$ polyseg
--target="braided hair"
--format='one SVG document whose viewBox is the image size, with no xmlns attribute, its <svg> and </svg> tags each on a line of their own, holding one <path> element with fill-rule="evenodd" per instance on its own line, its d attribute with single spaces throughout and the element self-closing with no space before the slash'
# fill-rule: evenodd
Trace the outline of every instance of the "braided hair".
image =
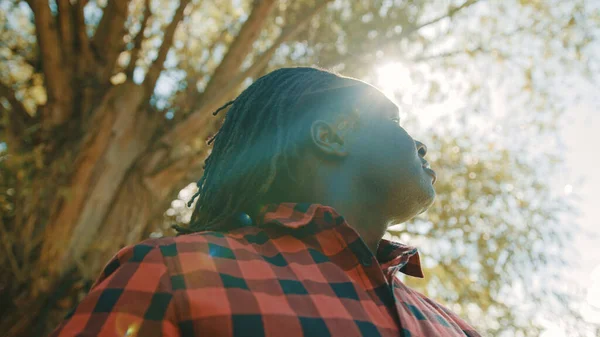
<svg viewBox="0 0 600 337">
<path fill-rule="evenodd" d="M 241 213 L 254 214 L 259 206 L 256 204 L 273 186 L 278 179 L 297 182 L 296 166 L 292 162 L 300 157 L 299 141 L 301 133 L 297 126 L 308 120 L 313 120 L 325 113 L 336 113 L 350 115 L 357 112 L 355 102 L 363 88 L 364 82 L 310 66 L 278 69 L 258 79 L 236 98 L 215 111 L 213 115 L 228 108 L 223 124 L 215 136 L 210 139 L 208 144 L 214 142 L 213 148 L 206 160 L 203 176 L 197 183 L 198 191 L 189 202 L 189 207 L 197 196 L 198 201 L 193 212 L 190 223 L 187 227 L 173 226 L 178 235 L 202 231 L 225 231 L 231 229 L 232 219 Z"/>
</svg>

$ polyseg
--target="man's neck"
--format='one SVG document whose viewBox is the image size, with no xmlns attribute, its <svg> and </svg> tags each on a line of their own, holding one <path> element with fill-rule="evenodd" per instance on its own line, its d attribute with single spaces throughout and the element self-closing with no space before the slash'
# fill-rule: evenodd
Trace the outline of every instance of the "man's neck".
<svg viewBox="0 0 600 337">
<path fill-rule="evenodd" d="M 376 254 L 378 245 L 387 228 L 388 222 L 382 209 L 383 204 L 377 202 L 377 198 L 368 194 L 367 191 L 361 190 L 343 180 L 343 177 L 338 176 L 328 180 L 327 184 L 321 184 L 321 186 L 327 186 L 314 195 L 308 202 L 321 204 L 327 206 L 333 207 L 358 233 L 372 252 Z"/>
<path fill-rule="evenodd" d="M 346 177 L 342 174 L 334 174 L 323 176 L 317 175 L 311 179 L 313 184 L 310 193 L 299 190 L 290 190 L 290 186 L 283 186 L 279 188 L 274 188 L 265 196 L 257 209 L 262 205 L 282 202 L 319 204 L 334 208 L 338 214 L 342 215 L 351 227 L 356 230 L 371 251 L 376 254 L 379 242 L 384 234 L 389 222 L 382 207 L 384 203 L 380 201 L 378 196 L 370 195 L 367 189 L 354 185 L 356 180 L 351 177 Z"/>
</svg>

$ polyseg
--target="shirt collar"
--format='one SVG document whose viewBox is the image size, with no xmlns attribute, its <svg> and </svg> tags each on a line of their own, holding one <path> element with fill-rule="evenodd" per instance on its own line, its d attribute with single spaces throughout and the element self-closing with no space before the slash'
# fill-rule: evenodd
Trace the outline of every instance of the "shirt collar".
<svg viewBox="0 0 600 337">
<path fill-rule="evenodd" d="M 314 221 L 319 226 L 333 227 L 341 225 L 345 223 L 350 226 L 341 215 L 340 215 L 331 207 L 318 204 L 302 203 L 280 203 L 278 204 L 268 204 L 262 207 L 257 220 L 258 225 L 273 224 L 292 229 L 299 229 Z M 382 239 L 379 245 L 377 253 L 377 259 L 384 270 L 398 270 L 409 276 L 423 278 L 423 274 L 418 251 L 415 247 L 408 246 L 397 242 Z"/>
</svg>

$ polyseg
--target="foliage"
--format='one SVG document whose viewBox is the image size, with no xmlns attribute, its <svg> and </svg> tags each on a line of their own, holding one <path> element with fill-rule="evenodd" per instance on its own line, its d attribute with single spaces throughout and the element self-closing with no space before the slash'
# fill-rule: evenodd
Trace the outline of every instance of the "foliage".
<svg viewBox="0 0 600 337">
<path fill-rule="evenodd" d="M 492 334 L 520 330 L 535 336 L 534 323 L 515 313 L 522 303 L 504 296 L 511 287 L 530 283 L 524 268 L 534 274 L 556 260 L 555 248 L 564 247 L 569 235 L 559 225 L 573 210 L 569 202 L 550 194 L 547 181 L 540 178 L 553 169 L 560 154 L 551 146 L 542 151 L 524 150 L 537 139 L 551 138 L 560 122 L 564 92 L 558 89 L 569 73 L 591 81 L 599 68 L 588 47 L 598 39 L 598 14 L 587 1 L 536 0 L 318 1 L 235 0 L 231 1 L 98 0 L 10 1 L 0 4 L 0 178 L 0 226 L 3 252 L 0 256 L 0 329 L 10 336 L 39 334 L 52 328 L 116 249 L 162 231 L 164 211 L 184 186 L 201 175 L 202 162 L 208 150 L 204 141 L 216 131 L 221 120 L 209 114 L 262 74 L 282 66 L 315 64 L 375 82 L 376 67 L 398 61 L 408 70 L 410 82 L 393 90 L 408 117 L 436 106 L 455 105 L 457 119 L 440 122 L 458 127 L 454 131 L 433 129 L 426 136 L 436 166 L 442 168 L 437 205 L 425 216 L 392 234 L 423 240 L 430 283 L 423 290 L 453 306 Z M 504 86 L 511 103 L 506 110 L 516 112 L 491 128 L 499 139 L 488 139 L 464 126 L 475 120 L 491 120 L 492 89 Z M 547 288 L 522 293 L 527 303 L 541 304 Z M 166 217 L 185 217 L 171 208 Z"/>
</svg>

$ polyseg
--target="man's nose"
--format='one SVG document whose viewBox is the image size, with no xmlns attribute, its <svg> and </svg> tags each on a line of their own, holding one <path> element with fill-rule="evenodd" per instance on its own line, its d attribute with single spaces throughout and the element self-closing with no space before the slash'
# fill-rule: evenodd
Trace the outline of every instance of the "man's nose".
<svg viewBox="0 0 600 337">
<path fill-rule="evenodd" d="M 415 141 L 416 146 L 419 156 L 424 158 L 427 152 L 427 146 L 421 142 L 416 140 Z"/>
</svg>

